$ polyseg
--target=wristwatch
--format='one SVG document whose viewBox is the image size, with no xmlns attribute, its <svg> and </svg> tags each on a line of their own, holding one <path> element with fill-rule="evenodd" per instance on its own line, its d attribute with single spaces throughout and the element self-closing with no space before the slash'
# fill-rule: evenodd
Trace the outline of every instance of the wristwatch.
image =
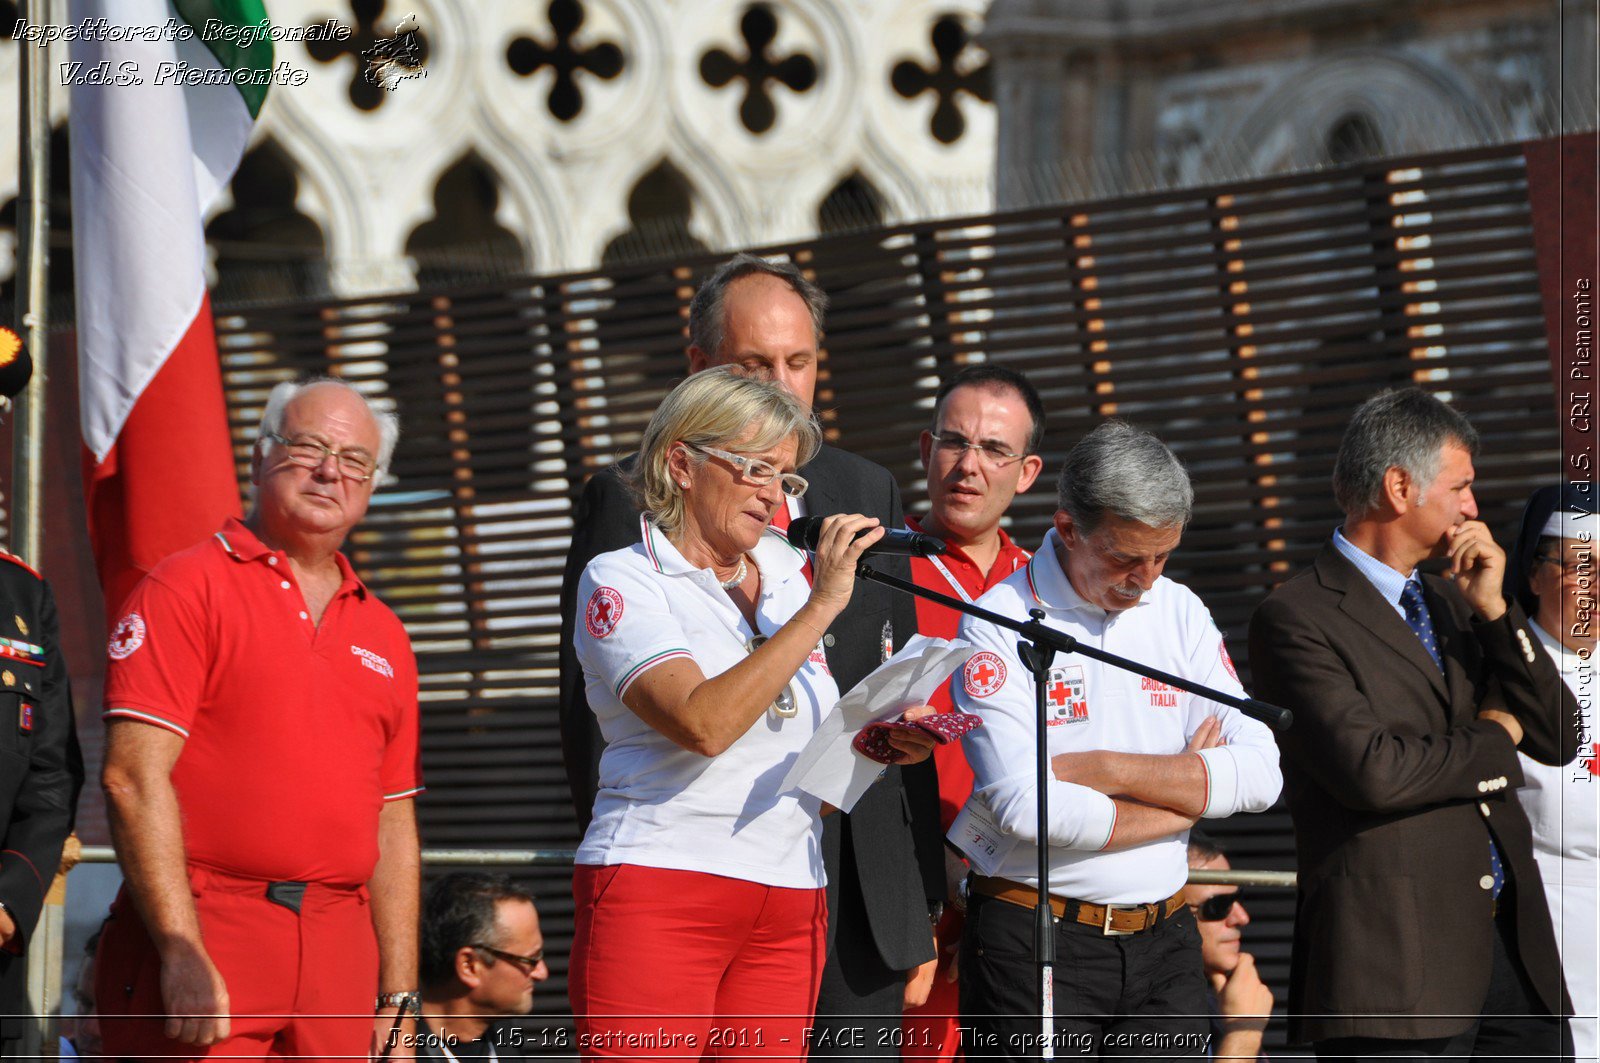
<svg viewBox="0 0 1600 1063">
<path fill-rule="evenodd" d="M 408 1011 L 414 1014 L 420 1014 L 420 998 L 417 991 L 404 991 L 380 994 L 376 999 L 375 1010 L 381 1010 L 387 1008 L 398 1008 L 402 1015 Z"/>
<path fill-rule="evenodd" d="M 945 903 L 942 901 L 930 901 L 928 907 L 930 924 L 937 927 L 945 911 Z"/>
<path fill-rule="evenodd" d="M 964 914 L 967 910 L 970 894 L 970 877 L 964 877 L 958 882 L 952 905 L 955 910 Z"/>
</svg>

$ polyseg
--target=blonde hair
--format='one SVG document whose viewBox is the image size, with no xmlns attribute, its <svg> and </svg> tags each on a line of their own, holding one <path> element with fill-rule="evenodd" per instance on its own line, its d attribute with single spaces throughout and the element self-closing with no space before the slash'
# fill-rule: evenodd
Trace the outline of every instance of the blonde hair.
<svg viewBox="0 0 1600 1063">
<path fill-rule="evenodd" d="M 821 445 L 821 429 L 812 412 L 782 385 L 742 375 L 732 367 L 723 366 L 702 371 L 677 385 L 661 403 L 645 430 L 636 463 L 627 482 L 638 498 L 643 512 L 668 534 L 674 533 L 682 523 L 684 512 L 683 493 L 668 468 L 668 458 L 674 443 L 689 443 L 689 460 L 697 466 L 703 464 L 707 457 L 693 447 L 715 447 L 732 451 L 754 453 L 766 450 L 793 436 L 797 441 L 796 466 L 802 466 L 813 458 Z M 736 447 L 733 442 L 754 428 L 754 436 Z"/>
</svg>

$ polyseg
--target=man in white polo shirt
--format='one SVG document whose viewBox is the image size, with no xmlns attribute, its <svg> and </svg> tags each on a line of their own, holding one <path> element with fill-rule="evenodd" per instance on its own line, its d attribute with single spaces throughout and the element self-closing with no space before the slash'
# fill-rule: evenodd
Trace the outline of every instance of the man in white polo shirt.
<svg viewBox="0 0 1600 1063">
<path fill-rule="evenodd" d="M 1276 748 L 1266 727 L 1225 706 L 1087 658 L 1057 654 L 1046 685 L 1052 778 L 1049 795 L 1050 899 L 1055 921 L 1054 1015 L 1057 1051 L 1174 1056 L 1203 1050 L 1208 1006 L 1195 919 L 1183 903 L 1187 831 L 1197 820 L 1266 809 L 1282 787 Z M 1061 473 L 1054 527 L 1028 565 L 979 600 L 986 609 L 1021 619 L 1042 608 L 1046 624 L 1093 646 L 1243 697 L 1216 623 L 1196 594 L 1160 575 L 1190 515 L 1193 493 L 1183 466 L 1154 435 L 1111 420 L 1096 428 L 1070 451 Z M 1038 882 L 1035 694 L 1032 676 L 1018 657 L 1016 634 L 969 618 L 961 632 L 977 649 L 954 686 L 957 708 L 982 716 L 985 724 L 963 739 L 975 776 L 974 795 L 949 836 L 974 859 L 968 920 L 961 956 L 961 1012 L 974 1050 L 991 1059 L 1038 1055 L 1038 980 L 1033 941 Z"/>
</svg>

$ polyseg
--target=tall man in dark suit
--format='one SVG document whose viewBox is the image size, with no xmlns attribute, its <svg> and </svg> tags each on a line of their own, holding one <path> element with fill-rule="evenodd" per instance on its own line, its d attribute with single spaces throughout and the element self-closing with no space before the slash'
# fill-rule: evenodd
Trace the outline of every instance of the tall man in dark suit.
<svg viewBox="0 0 1600 1063">
<path fill-rule="evenodd" d="M 930 918 L 946 892 L 932 761 L 912 769 L 889 766 L 885 783 L 870 788 L 851 814 L 825 817 L 823 846 L 829 882 L 829 950 L 818 1007 L 818 1029 L 810 1047 L 812 1054 L 895 1055 L 902 1006 L 921 1004 L 933 979 L 934 950 Z M 808 405 L 813 401 L 827 297 L 792 266 L 741 254 L 719 268 L 696 293 L 689 312 L 689 372 L 727 363 L 783 383 Z M 590 478 L 577 506 L 561 596 L 560 717 L 564 755 L 580 829 L 587 827 L 594 800 L 602 740 L 585 698 L 583 674 L 572 649 L 576 586 L 587 562 L 597 555 L 638 541 L 638 509 L 612 466 Z M 849 690 L 916 630 L 914 599 L 877 584 L 863 583 L 824 639 L 830 669 L 841 690 Z M 801 472 L 811 483 L 803 502 L 805 514 L 863 513 L 894 529 L 904 524 L 898 489 L 887 469 L 826 445 Z M 909 581 L 905 559 L 877 559 L 874 565 Z M 793 499 L 774 523 L 783 525 L 800 514 Z"/>
<path fill-rule="evenodd" d="M 1547 764 L 1569 762 L 1576 752 L 1575 706 L 1558 673 L 1530 635 L 1526 615 L 1502 591 L 1507 558 L 1478 517 L 1471 489 L 1478 434 L 1460 413 L 1416 388 L 1373 396 L 1353 416 L 1337 456 L 1333 484 L 1346 520 L 1311 566 L 1275 590 L 1251 618 L 1250 647 L 1257 696 L 1295 709 L 1295 726 L 1280 736 L 1288 801 L 1295 825 L 1299 881 L 1289 1004 L 1291 1038 L 1313 1042 L 1321 1058 L 1539 1056 L 1572 1049 L 1561 1013 L 1569 1006 L 1526 816 L 1511 792 L 1523 783 L 1517 749 Z M 1443 576 L 1417 575 L 1416 566 L 1430 558 L 1447 561 Z"/>
</svg>

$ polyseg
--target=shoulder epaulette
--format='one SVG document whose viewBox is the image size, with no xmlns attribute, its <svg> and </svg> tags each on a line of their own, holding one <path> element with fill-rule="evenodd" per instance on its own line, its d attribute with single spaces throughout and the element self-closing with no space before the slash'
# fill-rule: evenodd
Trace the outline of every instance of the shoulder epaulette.
<svg viewBox="0 0 1600 1063">
<path fill-rule="evenodd" d="M 19 557 L 3 549 L 0 549 L 0 558 L 17 566 L 27 571 L 37 579 L 42 581 L 44 577 L 39 572 L 29 565 Z"/>
</svg>

